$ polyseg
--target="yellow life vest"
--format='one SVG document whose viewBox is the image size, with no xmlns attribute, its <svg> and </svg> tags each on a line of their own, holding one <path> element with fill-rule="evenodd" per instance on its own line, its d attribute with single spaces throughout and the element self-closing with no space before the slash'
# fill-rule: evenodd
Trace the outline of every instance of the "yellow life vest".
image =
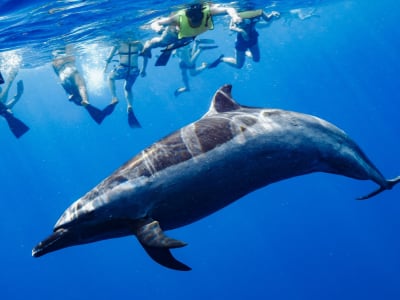
<svg viewBox="0 0 400 300">
<path fill-rule="evenodd" d="M 179 30 L 178 37 L 179 39 L 191 37 L 194 37 L 208 30 L 212 30 L 214 27 L 211 16 L 210 10 L 210 6 L 206 4 L 206 5 L 203 6 L 203 17 L 200 26 L 199 26 L 195 28 L 191 27 L 188 17 L 186 15 L 186 9 L 181 9 L 183 10 L 178 11 L 179 25 Z"/>
<path fill-rule="evenodd" d="M 261 16 L 263 11 L 261 10 L 263 9 L 260 9 L 256 10 L 252 10 L 240 12 L 237 14 L 243 19 L 249 19 Z"/>
</svg>

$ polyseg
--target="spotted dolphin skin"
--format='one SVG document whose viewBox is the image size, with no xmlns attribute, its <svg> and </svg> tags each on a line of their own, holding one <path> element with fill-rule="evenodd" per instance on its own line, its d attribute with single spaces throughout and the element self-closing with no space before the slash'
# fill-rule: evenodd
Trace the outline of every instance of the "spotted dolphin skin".
<svg viewBox="0 0 400 300">
<path fill-rule="evenodd" d="M 284 179 L 314 172 L 326 172 L 363 180 L 372 180 L 380 186 L 377 190 L 359 199 L 366 199 L 392 187 L 400 181 L 400 177 L 387 181 L 361 150 L 344 132 L 328 122 L 310 115 L 276 109 L 256 108 L 241 106 L 231 98 L 231 85 L 225 85 L 216 92 L 209 110 L 201 119 L 180 129 L 144 150 L 117 170 L 92 190 L 70 206 L 58 220 L 51 235 L 32 250 L 32 256 L 37 257 L 62 248 L 112 238 L 134 235 L 152 259 L 166 267 L 178 270 L 191 270 L 173 257 L 170 249 L 185 246 L 184 242 L 167 237 L 162 230 L 169 230 L 189 224 L 219 210 L 234 201 L 259 188 Z"/>
</svg>

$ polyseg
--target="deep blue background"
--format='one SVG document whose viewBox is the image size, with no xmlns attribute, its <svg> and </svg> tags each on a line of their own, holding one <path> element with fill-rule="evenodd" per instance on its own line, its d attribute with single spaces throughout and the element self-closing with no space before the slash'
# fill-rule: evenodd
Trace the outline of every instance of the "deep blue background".
<svg viewBox="0 0 400 300">
<path fill-rule="evenodd" d="M 304 21 L 286 14 L 268 28 L 260 29 L 261 63 L 255 64 L 250 62 L 240 71 L 224 65 L 191 79 L 192 92 L 175 98 L 173 92 L 181 83 L 176 59 L 172 58 L 166 68 L 155 68 L 150 61 L 147 77 L 138 79 L 134 87 L 134 107 L 144 129 L 132 130 L 127 125 L 123 98 L 112 116 L 99 126 L 92 121 L 84 110 L 70 104 L 48 62 L 41 67 L 22 69 L 18 77 L 25 82 L 25 93 L 20 103 L 15 106 L 14 113 L 30 126 L 31 130 L 18 141 L 11 135 L 4 121 L 0 120 L 0 144 L 2 148 L 0 159 L 0 240 L 0 299 L 206 299 L 400 299 L 400 217 L 400 186 L 367 201 L 353 200 L 375 189 L 375 184 L 326 174 L 315 174 L 296 178 L 275 184 L 251 194 L 221 211 L 192 225 L 169 232 L 169 236 L 188 242 L 187 247 L 173 251 L 175 256 L 192 267 L 192 272 L 176 272 L 161 267 L 148 258 L 133 236 L 65 249 L 37 259 L 31 258 L 31 248 L 50 233 L 54 224 L 64 209 L 142 149 L 168 133 L 198 118 L 207 111 L 213 93 L 224 83 L 233 83 L 233 96 L 241 104 L 289 109 L 317 115 L 339 126 L 357 141 L 371 159 L 389 179 L 400 174 L 399 67 L 400 35 L 397 1 L 334 1 L 317 5 L 316 16 Z M 204 37 L 215 39 L 221 47 L 203 54 L 198 61 L 210 61 L 221 53 L 233 55 L 234 35 L 228 34 L 227 27 L 219 26 L 212 32 L 205 33 Z M 105 84 L 99 91 L 90 90 L 92 104 L 104 107 L 111 99 Z M 80 63 L 87 64 L 83 56 Z"/>
</svg>

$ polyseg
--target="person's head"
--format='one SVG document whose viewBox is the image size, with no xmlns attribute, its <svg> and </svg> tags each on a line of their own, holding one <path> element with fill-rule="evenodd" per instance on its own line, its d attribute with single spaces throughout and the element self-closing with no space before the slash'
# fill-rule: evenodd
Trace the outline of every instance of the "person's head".
<svg viewBox="0 0 400 300">
<path fill-rule="evenodd" d="M 191 26 L 193 27 L 197 27 L 201 25 L 203 17 L 203 4 L 199 3 L 198 3 L 190 5 L 188 8 L 187 8 L 185 13 L 188 19 Z"/>
</svg>

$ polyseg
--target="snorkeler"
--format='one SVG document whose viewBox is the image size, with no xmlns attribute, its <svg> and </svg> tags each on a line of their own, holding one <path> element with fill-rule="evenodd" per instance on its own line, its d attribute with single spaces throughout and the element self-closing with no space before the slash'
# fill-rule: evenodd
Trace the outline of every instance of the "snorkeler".
<svg viewBox="0 0 400 300">
<path fill-rule="evenodd" d="M 18 72 L 17 67 L 10 72 L 7 82 L 5 81 L 2 75 L 1 77 L 0 84 L 7 83 L 6 84 L 3 90 L 0 86 L 0 116 L 4 117 L 10 129 L 15 136 L 15 137 L 19 138 L 29 130 L 29 127 L 20 120 L 13 115 L 12 109 L 15 104 L 19 101 L 24 91 L 23 81 L 19 80 L 17 83 L 17 94 L 7 102 L 8 94 L 12 84 L 16 77 Z"/>
<path fill-rule="evenodd" d="M 106 65 L 103 72 L 106 72 L 108 66 L 115 54 L 119 54 L 119 62 L 110 73 L 108 80 L 112 96 L 112 100 L 109 106 L 111 108 L 106 113 L 111 114 L 115 106 L 118 102 L 116 91 L 115 81 L 118 80 L 124 79 L 124 95 L 127 103 L 128 123 L 131 128 L 140 128 L 141 126 L 133 111 L 132 104 L 133 97 L 132 88 L 138 76 L 144 77 L 146 74 L 146 69 L 148 61 L 148 56 L 143 56 L 142 68 L 139 69 L 138 57 L 143 49 L 143 44 L 139 41 L 134 41 L 129 40 L 121 43 L 119 45 L 112 48 L 106 61 Z"/>
<path fill-rule="evenodd" d="M 195 37 L 205 32 L 214 28 L 212 17 L 215 15 L 228 14 L 235 23 L 240 22 L 241 19 L 234 8 L 221 6 L 217 4 L 205 3 L 197 3 L 189 6 L 188 8 L 182 9 L 168 17 L 161 18 L 152 23 L 151 24 L 151 28 L 158 33 L 162 33 L 160 37 L 155 37 L 150 40 L 146 41 L 142 53 L 145 56 L 151 57 L 151 49 L 158 47 L 167 47 L 159 58 L 156 65 L 165 65 L 169 58 L 172 50 L 173 50 L 186 45 L 192 41 Z M 163 62 L 159 62 L 162 58 Z"/>
<path fill-rule="evenodd" d="M 174 95 L 177 96 L 184 92 L 190 91 L 189 82 L 189 75 L 194 76 L 200 74 L 203 70 L 207 69 L 207 65 L 204 61 L 198 68 L 196 65 L 196 61 L 199 56 L 203 50 L 212 49 L 219 47 L 214 44 L 214 40 L 208 39 L 196 39 L 191 45 L 187 45 L 183 47 L 176 49 L 176 56 L 180 59 L 179 66 L 181 71 L 182 79 L 184 86 L 179 88 L 175 90 Z"/>
<path fill-rule="evenodd" d="M 235 47 L 235 57 L 225 57 L 222 55 L 208 66 L 212 68 L 218 67 L 219 63 L 224 62 L 231 66 L 239 69 L 243 67 L 247 51 L 254 62 L 260 62 L 260 51 L 258 41 L 258 33 L 256 29 L 256 25 L 262 18 L 269 25 L 273 18 L 279 18 L 279 12 L 273 11 L 268 14 L 260 9 L 258 10 L 251 10 L 238 13 L 241 18 L 240 22 L 231 21 L 230 26 L 230 30 L 237 32 Z"/>
<path fill-rule="evenodd" d="M 71 46 L 67 46 L 65 52 L 55 51 L 53 53 L 55 57 L 52 62 L 53 69 L 59 78 L 62 86 L 68 95 L 68 99 L 72 102 L 79 106 L 83 106 L 88 112 L 92 118 L 96 123 L 101 124 L 107 114 L 101 110 L 95 107 L 89 103 L 86 85 L 84 79 L 78 71 L 75 62 L 75 57 L 71 53 Z"/>
</svg>

